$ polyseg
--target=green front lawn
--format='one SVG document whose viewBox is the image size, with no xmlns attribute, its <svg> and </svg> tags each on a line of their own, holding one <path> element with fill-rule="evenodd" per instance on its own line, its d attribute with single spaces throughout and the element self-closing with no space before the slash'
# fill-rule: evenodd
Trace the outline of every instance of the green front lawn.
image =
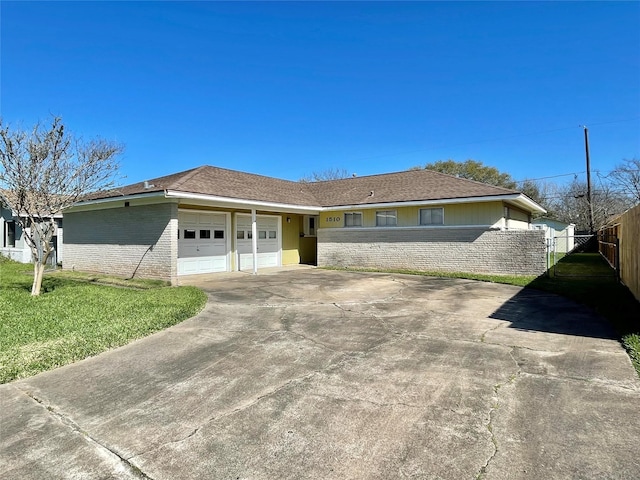
<svg viewBox="0 0 640 480">
<path fill-rule="evenodd" d="M 164 282 L 144 281 L 127 281 L 97 276 L 61 272 L 45 275 L 42 293 L 39 297 L 31 297 L 32 266 L 11 262 L 0 256 L 0 384 L 26 377 L 91 356 L 174 325 L 198 313 L 206 304 L 206 294 L 194 287 L 168 287 Z"/>
</svg>

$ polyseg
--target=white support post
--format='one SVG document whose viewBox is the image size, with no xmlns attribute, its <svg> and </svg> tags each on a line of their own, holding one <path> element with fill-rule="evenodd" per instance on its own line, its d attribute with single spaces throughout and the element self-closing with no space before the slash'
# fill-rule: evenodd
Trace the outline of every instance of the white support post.
<svg viewBox="0 0 640 480">
<path fill-rule="evenodd" d="M 257 248 L 257 242 L 258 238 L 257 225 L 256 210 L 252 208 L 251 212 L 252 224 L 252 245 L 253 267 L 253 275 L 257 274 L 258 267 Z"/>
</svg>

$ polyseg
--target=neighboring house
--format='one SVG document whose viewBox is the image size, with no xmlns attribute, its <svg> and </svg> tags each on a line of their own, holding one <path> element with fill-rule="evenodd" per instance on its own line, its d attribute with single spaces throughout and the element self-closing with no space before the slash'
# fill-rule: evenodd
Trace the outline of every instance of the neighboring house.
<svg viewBox="0 0 640 480">
<path fill-rule="evenodd" d="M 546 211 L 522 193 L 426 170 L 412 170 L 403 172 L 310 183 L 295 182 L 209 166 L 202 167 L 96 194 L 65 212 L 65 268 L 132 276 L 164 278 L 176 285 L 181 275 L 235 271 L 253 271 L 267 267 L 307 263 L 321 266 L 391 268 L 518 274 L 541 274 L 546 269 L 544 233 L 531 229 L 531 215 Z"/>
<path fill-rule="evenodd" d="M 0 242 L 0 254 L 21 263 L 28 263 L 32 262 L 31 250 L 25 239 L 25 234 L 30 234 L 29 229 L 24 233 L 18 221 L 18 214 L 7 207 L 0 195 L 0 231 L 2 235 L 2 239 Z M 54 250 L 53 254 L 49 258 L 47 263 L 55 265 L 57 263 L 62 262 L 62 249 L 63 239 L 62 214 L 53 215 L 56 225 L 56 232 L 52 239 Z"/>
<path fill-rule="evenodd" d="M 533 223 L 533 228 L 545 231 L 545 238 L 550 249 L 558 253 L 566 253 L 572 251 L 575 245 L 575 224 L 569 224 L 556 220 L 543 217 L 535 219 Z"/>
</svg>

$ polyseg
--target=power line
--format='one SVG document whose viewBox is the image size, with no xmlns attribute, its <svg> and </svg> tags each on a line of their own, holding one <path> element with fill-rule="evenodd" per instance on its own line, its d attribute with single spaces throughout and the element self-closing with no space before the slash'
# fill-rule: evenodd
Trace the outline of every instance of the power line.
<svg viewBox="0 0 640 480">
<path fill-rule="evenodd" d="M 587 173 L 584 171 L 579 171 L 577 172 L 573 172 L 542 177 L 532 178 L 525 178 L 521 180 L 513 180 L 517 183 L 522 183 L 526 181 L 533 181 L 542 180 L 567 176 L 575 176 Z M 607 177 L 617 169 L 607 171 L 597 170 L 591 170 L 595 173 L 600 177 Z M 640 172 L 640 169 L 625 169 L 624 172 Z"/>
</svg>

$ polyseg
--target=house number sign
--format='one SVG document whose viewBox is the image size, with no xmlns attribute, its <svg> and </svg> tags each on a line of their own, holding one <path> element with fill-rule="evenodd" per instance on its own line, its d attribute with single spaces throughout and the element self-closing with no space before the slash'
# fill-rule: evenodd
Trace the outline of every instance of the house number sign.
<svg viewBox="0 0 640 480">
<path fill-rule="evenodd" d="M 325 222 L 328 223 L 341 222 L 342 220 L 342 218 L 338 216 L 331 216 L 325 218 Z"/>
</svg>

